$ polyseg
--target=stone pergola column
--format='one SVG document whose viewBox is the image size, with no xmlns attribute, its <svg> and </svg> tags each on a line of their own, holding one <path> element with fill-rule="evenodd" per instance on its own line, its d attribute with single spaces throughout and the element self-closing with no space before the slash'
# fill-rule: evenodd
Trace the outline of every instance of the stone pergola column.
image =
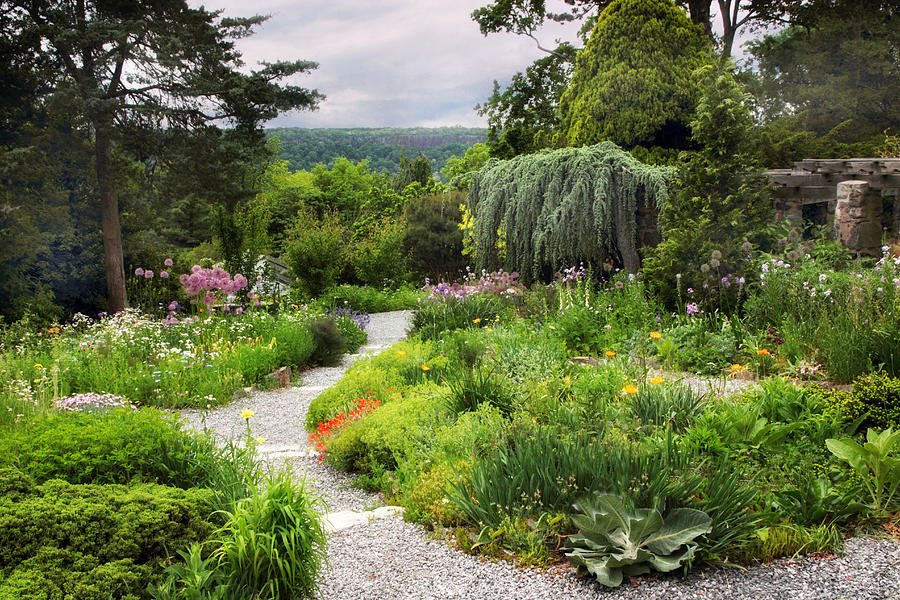
<svg viewBox="0 0 900 600">
<path fill-rule="evenodd" d="M 836 239 L 851 251 L 861 254 L 876 255 L 880 254 L 882 235 L 881 221 L 882 203 L 880 194 L 870 189 L 868 181 L 856 180 L 847 180 L 837 185 L 834 225 Z"/>
</svg>

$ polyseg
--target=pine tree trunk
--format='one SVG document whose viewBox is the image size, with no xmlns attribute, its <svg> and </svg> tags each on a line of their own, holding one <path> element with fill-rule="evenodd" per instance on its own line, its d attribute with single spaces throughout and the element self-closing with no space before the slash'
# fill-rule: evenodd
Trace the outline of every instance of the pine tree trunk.
<svg viewBox="0 0 900 600">
<path fill-rule="evenodd" d="M 122 240 L 117 191 L 111 149 L 110 131 L 111 122 L 95 122 L 95 149 L 96 173 L 102 208 L 102 228 L 104 247 L 104 261 L 107 283 L 109 312 L 113 313 L 128 307 L 125 286 Z"/>
</svg>

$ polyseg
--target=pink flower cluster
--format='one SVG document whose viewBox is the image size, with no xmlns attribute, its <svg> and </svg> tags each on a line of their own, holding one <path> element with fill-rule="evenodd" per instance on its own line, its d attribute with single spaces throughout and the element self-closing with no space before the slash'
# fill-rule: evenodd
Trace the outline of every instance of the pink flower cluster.
<svg viewBox="0 0 900 600">
<path fill-rule="evenodd" d="M 426 277 L 426 285 L 421 289 L 429 293 L 429 299 L 446 298 L 450 297 L 460 299 L 474 294 L 493 295 L 519 295 L 523 294 L 523 288 L 516 281 L 520 274 L 516 272 L 508 273 L 501 270 L 491 273 L 483 270 L 479 278 L 468 267 L 467 272 L 462 281 L 453 283 L 441 282 L 433 286 Z"/>
<path fill-rule="evenodd" d="M 135 406 L 122 397 L 111 394 L 100 394 L 92 392 L 76 394 L 61 398 L 56 401 L 56 408 L 61 411 L 78 412 L 96 412 L 119 407 L 130 408 L 133 410 L 138 410 Z"/>
<path fill-rule="evenodd" d="M 190 274 L 182 274 L 178 280 L 184 285 L 186 295 L 191 296 L 199 295 L 204 292 L 203 302 L 207 305 L 211 305 L 215 298 L 214 292 L 218 291 L 226 295 L 232 294 L 247 287 L 248 281 L 243 275 L 237 274 L 232 278 L 230 274 L 220 267 L 207 269 L 195 264 Z"/>
</svg>

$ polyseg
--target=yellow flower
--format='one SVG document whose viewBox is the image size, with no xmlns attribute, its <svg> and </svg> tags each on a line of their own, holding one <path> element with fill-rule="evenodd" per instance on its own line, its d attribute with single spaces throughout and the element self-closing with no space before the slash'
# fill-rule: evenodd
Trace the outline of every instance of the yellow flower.
<svg viewBox="0 0 900 600">
<path fill-rule="evenodd" d="M 486 326 L 485 329 L 488 332 L 492 332 L 492 328 L 488 326 Z"/>
<path fill-rule="evenodd" d="M 633 395 L 638 393 L 638 388 L 631 384 L 628 384 L 621 389 L 622 393 L 625 394 Z"/>
<path fill-rule="evenodd" d="M 252 411 L 248 409 L 244 409 L 241 413 L 241 417 L 244 419 L 248 419 L 252 417 L 255 413 Z"/>
<path fill-rule="evenodd" d="M 33 380 L 34 383 L 40 383 L 41 381 L 42 380 L 38 378 Z"/>
<path fill-rule="evenodd" d="M 473 323 L 477 324 L 481 322 L 481 318 L 475 318 L 474 320 L 473 318 Z"/>
<path fill-rule="evenodd" d="M 34 366 L 34 368 L 41 369 L 43 369 L 44 368 L 42 364 L 38 363 L 37 362 Z"/>
<path fill-rule="evenodd" d="M 548 327 L 550 330 L 554 330 L 557 328 L 553 325 L 549 325 Z"/>
<path fill-rule="evenodd" d="M 757 354 L 760 355 L 768 355 L 771 353 L 766 349 L 765 348 L 757 350 Z"/>
<path fill-rule="evenodd" d="M 422 364 L 421 367 L 420 367 L 423 372 L 429 371 L 431 369 L 426 364 Z"/>
<path fill-rule="evenodd" d="M 605 355 L 610 358 L 616 356 L 616 352 L 609 350 L 605 352 Z"/>
<path fill-rule="evenodd" d="M 265 442 L 266 440 L 266 438 L 262 437 L 256 437 L 255 440 L 257 444 L 261 444 Z"/>
<path fill-rule="evenodd" d="M 731 366 L 731 371 L 735 372 L 739 372 L 743 370 L 743 366 L 740 363 L 736 363 Z"/>
<path fill-rule="evenodd" d="M 399 349 L 396 353 L 398 357 L 399 356 L 402 357 L 406 355 L 406 351 L 400 350 Z"/>
<path fill-rule="evenodd" d="M 665 380 L 666 379 L 661 376 L 652 377 L 649 381 L 651 384 L 658 385 L 664 382 Z"/>
<path fill-rule="evenodd" d="M 662 337 L 661 333 L 657 331 L 654 331 L 650 333 L 650 337 L 653 339 L 661 339 Z"/>
</svg>

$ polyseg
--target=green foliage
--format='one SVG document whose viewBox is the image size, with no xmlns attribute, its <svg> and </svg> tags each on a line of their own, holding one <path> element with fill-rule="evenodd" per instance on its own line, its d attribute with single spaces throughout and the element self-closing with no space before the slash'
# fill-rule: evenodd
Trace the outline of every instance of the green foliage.
<svg viewBox="0 0 900 600">
<path fill-rule="evenodd" d="M 451 156 L 444 167 L 440 172 L 449 183 L 452 189 L 463 191 L 467 191 L 471 180 L 471 173 L 477 171 L 483 167 L 490 157 L 489 147 L 483 143 L 479 143 L 468 148 L 462 157 Z"/>
<path fill-rule="evenodd" d="M 316 579 L 326 562 L 326 534 L 321 516 L 325 508 L 324 502 L 308 490 L 304 482 L 295 480 L 289 470 L 283 470 L 268 478 L 265 488 L 238 502 L 232 511 L 225 512 L 225 524 L 217 533 L 219 544 L 214 554 L 226 576 L 230 591 L 241 597 L 253 597 L 262 600 L 286 600 L 300 596 L 311 597 L 317 590 Z"/>
<path fill-rule="evenodd" d="M 693 391 L 690 387 L 679 385 L 656 385 L 642 387 L 637 395 L 632 398 L 630 407 L 634 417 L 644 425 L 650 425 L 658 427 L 670 427 L 677 432 L 681 432 L 693 423 L 694 419 L 706 409 L 706 400 L 704 396 Z"/>
<path fill-rule="evenodd" d="M 848 420 L 853 420 L 865 415 L 862 426 L 880 429 L 889 428 L 900 428 L 900 379 L 882 372 L 859 377 L 854 381 L 852 395 L 840 406 L 843 416 Z"/>
<path fill-rule="evenodd" d="M 698 95 L 697 83 L 691 79 L 692 71 L 711 61 L 710 44 L 701 27 L 696 26 L 672 3 L 665 0 L 616 0 L 602 11 L 584 49 L 578 55 L 570 86 L 560 98 L 560 111 L 569 142 L 573 146 L 589 145 L 608 140 L 629 149 L 637 146 L 673 148 L 687 147 L 687 123 L 693 113 Z"/>
<path fill-rule="evenodd" d="M 505 415 L 511 414 L 515 407 L 515 393 L 507 387 L 503 379 L 497 376 L 490 370 L 483 368 L 472 368 L 458 371 L 454 370 L 446 377 L 445 384 L 450 388 L 444 402 L 451 413 L 458 414 L 475 410 L 482 404 L 488 404 L 495 407 Z"/>
<path fill-rule="evenodd" d="M 39 484 L 57 477 L 73 484 L 104 483 L 124 484 L 137 480 L 184 488 L 201 487 L 215 490 L 215 502 L 218 507 L 228 506 L 235 500 L 243 497 L 254 483 L 257 471 L 256 458 L 252 451 L 229 444 L 219 449 L 211 436 L 183 430 L 176 417 L 147 408 L 136 413 L 124 408 L 100 414 L 85 414 L 79 413 L 50 415 L 29 421 L 23 428 L 5 432 L 0 442 L 0 462 L 15 466 Z"/>
<path fill-rule="evenodd" d="M 381 220 L 369 224 L 365 236 L 356 240 L 349 250 L 348 260 L 357 280 L 365 285 L 380 286 L 387 283 L 400 282 L 406 280 L 404 248 L 404 242 L 409 233 L 404 223 L 399 221 L 394 221 L 384 216 Z"/>
<path fill-rule="evenodd" d="M 616 587 L 622 583 L 623 575 L 634 576 L 648 573 L 652 570 L 668 572 L 690 563 L 696 550 L 695 538 L 710 532 L 712 520 L 706 513 L 695 509 L 679 508 L 667 513 L 665 520 L 657 509 L 640 509 L 633 512 L 627 510 L 621 499 L 613 495 L 597 495 L 584 498 L 574 505 L 577 512 L 571 515 L 572 523 L 581 530 L 566 541 L 566 555 L 570 562 L 576 565 L 580 574 L 589 573 L 606 587 Z"/>
<path fill-rule="evenodd" d="M 334 212 L 326 212 L 321 219 L 316 219 L 310 211 L 301 211 L 292 224 L 285 241 L 286 254 L 285 258 L 292 277 L 297 283 L 302 292 L 312 297 L 318 296 L 327 288 L 336 284 L 337 279 L 343 268 L 347 249 L 346 241 L 347 234 L 340 222 L 338 214 Z"/>
<path fill-rule="evenodd" d="M 402 241 L 404 249 L 409 257 L 411 269 L 425 276 L 437 279 L 444 275 L 452 279 L 457 277 L 463 265 L 463 233 L 460 227 L 462 220 L 461 206 L 466 198 L 460 193 L 454 192 L 447 195 L 421 197 L 410 201 L 405 211 L 406 229 Z"/>
<path fill-rule="evenodd" d="M 339 362 L 347 347 L 347 342 L 339 329 L 335 319 L 330 317 L 326 317 L 312 321 L 307 327 L 315 342 L 315 350 L 311 358 L 314 362 L 329 366 L 335 366 Z"/>
<path fill-rule="evenodd" d="M 749 551 L 757 560 L 768 561 L 784 556 L 793 557 L 803 554 L 810 554 L 839 551 L 843 548 L 844 537 L 834 524 L 820 524 L 807 527 L 791 523 L 784 523 L 763 528 L 756 532 L 756 538 Z"/>
<path fill-rule="evenodd" d="M 861 445 L 851 438 L 826 440 L 827 447 L 836 456 L 850 465 L 860 477 L 872 501 L 872 507 L 876 512 L 889 511 L 893 506 L 892 502 L 900 486 L 900 458 L 891 455 L 900 452 L 900 431 L 894 432 L 891 427 L 879 433 L 870 427 L 867 432 L 865 444 Z"/>
<path fill-rule="evenodd" d="M 655 213 L 668 198 L 666 170 L 643 165 L 613 144 L 606 142 L 598 146 L 560 150 L 518 157 L 508 161 L 491 161 L 473 177 L 468 200 L 475 217 L 473 234 L 478 267 L 493 271 L 502 266 L 506 271 L 518 271 L 526 283 L 548 278 L 552 273 L 582 261 L 598 267 L 606 261 L 622 264 L 630 271 L 637 271 L 639 263 L 638 248 L 650 240 L 639 227 L 638 213 Z M 502 261 L 498 250 L 499 232 L 505 233 L 505 257 Z"/>
<path fill-rule="evenodd" d="M 352 353 L 356 351 L 365 344 L 368 338 L 367 334 L 364 328 L 360 328 L 356 321 L 352 318 L 348 316 L 340 316 L 335 319 L 336 325 L 344 342 L 345 348 L 345 352 Z"/>
<path fill-rule="evenodd" d="M 395 290 L 391 289 L 365 286 L 356 286 L 345 284 L 329 288 L 318 297 L 314 304 L 333 309 L 348 308 L 365 312 L 372 313 L 415 309 L 422 294 L 410 287 L 402 287 Z"/>
<path fill-rule="evenodd" d="M 576 48 L 567 42 L 558 45 L 552 53 L 536 60 L 523 71 L 513 75 L 509 85 L 501 92 L 499 84 L 495 81 L 493 91 L 486 102 L 475 107 L 477 112 L 488 119 L 489 129 L 486 147 L 492 157 L 508 159 L 521 154 L 528 154 L 547 147 L 565 146 L 565 136 L 559 114 L 560 98 L 568 86 L 570 77 L 575 64 Z"/>
<path fill-rule="evenodd" d="M 148 590 L 153 600 L 228 600 L 228 587 L 222 570 L 216 568 L 216 560 L 212 557 L 203 558 L 202 547 L 198 544 L 192 544 L 188 550 L 180 550 L 176 553 L 183 559 L 183 564 L 176 563 L 169 566 L 165 569 L 166 579 L 158 585 L 150 585 Z"/>
<path fill-rule="evenodd" d="M 6 580 L 0 584 L 0 598 L 64 598 L 66 594 L 77 593 L 77 597 L 98 600 L 144 597 L 146 588 L 170 553 L 206 538 L 212 530 L 204 518 L 209 512 L 212 495 L 210 490 L 181 490 L 153 484 L 142 484 L 129 487 L 118 485 L 74 485 L 58 480 L 52 480 L 30 490 L 24 498 L 13 499 L 7 496 L 0 498 L 0 573 L 6 574 Z"/>
<path fill-rule="evenodd" d="M 399 171 L 405 148 L 421 151 L 439 171 L 452 155 L 461 156 L 471 145 L 484 142 L 486 131 L 480 128 L 444 127 L 440 128 L 358 128 L 340 129 L 318 128 L 266 128 L 267 135 L 280 138 L 282 144 L 278 157 L 286 162 L 292 170 L 311 169 L 318 164 L 331 165 L 340 158 L 346 158 L 352 161 L 366 160 L 372 170 L 379 173 L 395 173 Z"/>
<path fill-rule="evenodd" d="M 501 299 L 494 296 L 482 294 L 475 294 L 460 298 L 451 296 L 444 298 L 434 298 L 423 301 L 414 315 L 412 322 L 412 331 L 424 340 L 439 340 L 445 332 L 459 329 L 480 327 L 498 318 L 503 308 L 503 303 Z"/>
<path fill-rule="evenodd" d="M 726 561 L 730 558 L 738 555 L 751 541 L 763 518 L 760 514 L 749 510 L 759 494 L 753 485 L 746 482 L 739 468 L 731 462 L 720 462 L 711 465 L 710 472 L 698 494 L 699 500 L 693 505 L 712 517 L 712 526 L 710 532 L 701 539 L 699 556 L 704 560 Z"/>
<path fill-rule="evenodd" d="M 898 14 L 896 6 L 875 0 L 839 0 L 815 7 L 806 23 L 788 28 L 750 43 L 750 50 L 754 57 L 758 102 L 767 121 L 762 155 L 769 167 L 789 166 L 790 161 L 811 157 L 834 158 L 873 156 L 885 130 L 900 131 L 900 88 L 896 55 L 900 40 L 895 23 Z"/>
<path fill-rule="evenodd" d="M 536 515 L 546 512 L 565 511 L 583 494 L 595 491 L 607 491 L 624 496 L 636 505 L 655 506 L 669 502 L 675 505 L 682 503 L 699 487 L 701 481 L 682 470 L 690 457 L 675 452 L 665 441 L 651 439 L 643 443 L 630 442 L 615 436 L 608 439 L 598 439 L 580 432 L 567 433 L 555 427 L 532 427 L 518 425 L 507 433 L 505 443 L 492 453 L 474 464 L 464 479 L 454 482 L 448 492 L 448 496 L 471 522 L 482 525 L 498 526 L 505 517 Z"/>
<path fill-rule="evenodd" d="M 865 510 L 864 506 L 854 501 L 853 497 L 858 490 L 843 493 L 834 487 L 828 479 L 822 476 L 816 477 L 808 473 L 801 473 L 795 485 L 772 493 L 768 503 L 781 514 L 786 516 L 796 523 L 804 526 L 822 524 L 829 522 L 840 523 Z"/>
<path fill-rule="evenodd" d="M 674 304 L 677 292 L 689 288 L 701 289 L 705 285 L 721 289 L 723 276 L 748 277 L 747 248 L 764 248 L 769 244 L 764 230 L 772 222 L 772 205 L 765 177 L 752 156 L 752 119 L 746 96 L 734 78 L 727 62 L 717 67 L 708 66 L 695 72 L 694 79 L 702 92 L 695 116 L 691 121 L 691 140 L 700 150 L 682 155 L 674 184 L 675 193 L 670 195 L 659 218 L 664 240 L 649 253 L 644 263 L 644 274 L 666 304 Z"/>
<path fill-rule="evenodd" d="M 402 157 L 400 167 L 396 175 L 392 179 L 392 184 L 395 191 L 399 193 L 403 192 L 408 186 L 417 183 L 425 188 L 433 181 L 433 172 L 429 159 L 420 152 L 412 162 L 404 154 Z"/>
</svg>

